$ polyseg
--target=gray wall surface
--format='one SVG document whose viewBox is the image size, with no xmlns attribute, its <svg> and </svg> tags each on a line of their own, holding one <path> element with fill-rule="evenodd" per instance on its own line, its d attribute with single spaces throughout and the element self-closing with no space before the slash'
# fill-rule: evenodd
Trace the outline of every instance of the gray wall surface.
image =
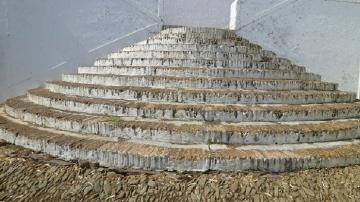
<svg viewBox="0 0 360 202">
<path fill-rule="evenodd" d="M 220 1 L 216 0 L 164 0 L 164 5 L 160 8 L 162 15 L 162 19 L 157 18 L 158 9 L 157 0 L 56 0 L 52 1 L 34 0 L 0 0 L 0 102 L 9 97 L 25 93 L 27 89 L 38 87 L 47 80 L 58 79 L 63 72 L 76 72 L 77 65 L 90 65 L 96 58 L 141 40 L 155 32 L 159 31 L 162 23 L 167 24 L 216 27 L 222 28 L 227 26 L 231 0 Z M 268 49 L 272 50 L 282 56 L 288 57 L 297 63 L 307 66 L 310 71 L 322 74 L 325 80 L 339 83 L 342 90 L 356 91 L 360 56 L 360 4 L 326 0 L 242 0 L 240 16 L 242 27 L 238 33 Z"/>
<path fill-rule="evenodd" d="M 161 27 L 160 21 L 154 17 L 157 0 L 130 1 L 124 0 L 75 0 L 56 0 L 52 1 L 34 0 L 0 0 L 0 101 L 12 96 L 24 94 L 28 89 L 40 86 L 47 80 L 59 79 L 62 72 L 75 72 L 78 65 L 88 65 L 93 63 L 95 58 L 103 56 L 107 53 L 136 42 L 155 32 L 159 31 Z M 139 8 L 138 3 L 147 3 Z"/>
<path fill-rule="evenodd" d="M 308 70 L 322 75 L 324 80 L 339 83 L 340 89 L 350 91 L 357 92 L 357 85 L 360 57 L 360 3 L 351 3 L 351 0 L 344 2 L 340 0 L 250 0 L 242 0 L 241 5 L 240 17 L 241 27 L 239 34 L 264 47 L 292 60 L 296 63 L 306 66 Z"/>
<path fill-rule="evenodd" d="M 193 26 L 210 27 L 223 28 L 228 27 L 230 16 L 230 6 L 233 0 L 175 0 L 164 0 L 164 12 L 163 16 L 165 24 L 176 25 L 184 25 Z"/>
</svg>

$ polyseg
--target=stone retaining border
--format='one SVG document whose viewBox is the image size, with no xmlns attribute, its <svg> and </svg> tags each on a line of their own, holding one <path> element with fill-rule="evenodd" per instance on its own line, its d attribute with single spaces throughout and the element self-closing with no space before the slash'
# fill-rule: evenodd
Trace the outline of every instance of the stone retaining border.
<svg viewBox="0 0 360 202">
<path fill-rule="evenodd" d="M 319 123 L 299 122 L 291 124 L 283 123 L 279 123 L 271 124 L 267 123 L 251 124 L 213 124 L 186 122 L 162 121 L 148 119 L 135 120 L 130 117 L 116 118 L 72 113 L 60 111 L 34 104 L 28 101 L 23 97 L 7 100 L 5 108 L 7 114 L 17 119 L 44 127 L 85 134 L 93 134 L 106 137 L 126 139 L 149 140 L 153 141 L 183 144 L 220 144 L 241 145 L 264 144 L 268 145 L 273 144 L 279 145 L 284 144 L 323 142 L 360 138 L 360 120 L 346 120 L 325 122 Z"/>
<path fill-rule="evenodd" d="M 153 76 L 141 76 L 115 75 L 93 74 L 62 74 L 62 81 L 73 83 L 91 84 L 95 85 L 114 86 L 144 86 L 158 88 L 173 88 L 210 89 L 218 89 L 241 90 L 270 90 L 274 91 L 285 90 L 307 90 L 330 91 L 334 91 L 338 89 L 338 84 L 320 81 L 290 80 L 251 79 L 237 78 L 202 77 L 187 77 Z"/>
<path fill-rule="evenodd" d="M 359 118 L 360 103 L 342 103 L 320 104 L 298 105 L 232 105 L 210 104 L 204 104 L 200 105 L 196 104 L 164 103 L 155 103 L 119 100 L 114 100 L 78 97 L 72 96 L 67 96 L 63 94 L 52 93 L 45 89 L 36 89 L 28 91 L 28 99 L 32 102 L 41 105 L 57 109 L 78 112 L 115 116 L 124 116 L 161 119 L 199 121 L 222 122 L 270 122 L 309 121 L 314 121 Z"/>
<path fill-rule="evenodd" d="M 342 103 L 353 102 L 356 98 L 356 94 L 338 91 L 273 91 L 243 90 L 230 90 L 196 89 L 171 89 L 129 86 L 109 86 L 85 84 L 73 83 L 58 81 L 54 81 L 52 82 L 47 82 L 46 86 L 51 92 L 92 98 L 117 99 L 128 100 L 133 100 L 164 103 L 195 103 L 218 104 L 305 104 L 328 103 Z"/>
<path fill-rule="evenodd" d="M 211 170 L 233 171 L 258 170 L 272 172 L 282 172 L 303 169 L 342 166 L 352 165 L 360 163 L 360 147 L 358 142 L 354 141 L 349 141 L 339 145 L 325 148 L 300 149 L 289 151 L 278 151 L 274 150 L 263 152 L 254 150 L 224 149 L 209 151 L 202 149 L 186 149 L 170 148 L 126 142 L 110 142 L 70 136 L 41 130 L 41 129 L 15 123 L 5 118 L 0 116 L 0 138 L 11 143 L 42 152 L 68 160 L 83 160 L 97 162 L 104 167 L 129 168 L 148 170 L 206 171 Z"/>
<path fill-rule="evenodd" d="M 141 66 L 83 66 L 78 68 L 78 74 L 103 74 L 122 75 L 137 76 L 144 75 L 153 76 L 166 76 L 189 77 L 210 77 L 233 78 L 243 78 L 264 79 L 287 80 L 297 80 L 320 81 L 322 76 L 312 73 L 308 73 L 304 72 L 300 73 L 292 71 L 284 70 L 249 69 L 243 68 L 211 68 L 179 67 Z"/>
</svg>

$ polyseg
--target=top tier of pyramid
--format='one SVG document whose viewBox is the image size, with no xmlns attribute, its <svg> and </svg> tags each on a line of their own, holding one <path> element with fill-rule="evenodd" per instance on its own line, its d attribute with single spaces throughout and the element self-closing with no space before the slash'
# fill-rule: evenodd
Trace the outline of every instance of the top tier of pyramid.
<svg viewBox="0 0 360 202">
<path fill-rule="evenodd" d="M 320 75 L 308 72 L 305 68 L 260 47 L 236 35 L 234 31 L 210 28 L 174 27 L 163 30 L 159 33 L 145 40 L 95 61 L 94 65 L 78 67 L 78 74 L 64 74 L 61 81 L 51 81 L 46 83 L 46 87 L 30 90 L 27 95 L 7 100 L 0 114 L 0 138 L 16 144 L 21 145 L 67 159 L 80 159 L 98 162 L 102 165 L 110 167 L 161 170 L 201 170 L 261 170 L 277 172 L 308 168 L 343 166 L 360 163 L 359 122 L 360 103 L 355 100 L 355 93 L 337 91 L 337 84 L 321 81 Z"/>
</svg>

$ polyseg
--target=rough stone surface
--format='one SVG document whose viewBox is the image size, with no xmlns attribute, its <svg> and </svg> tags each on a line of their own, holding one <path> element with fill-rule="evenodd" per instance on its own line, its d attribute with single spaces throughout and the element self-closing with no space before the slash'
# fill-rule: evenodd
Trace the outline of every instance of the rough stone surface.
<svg viewBox="0 0 360 202">
<path fill-rule="evenodd" d="M 13 117 L 41 126 L 80 133 L 95 134 L 102 136 L 129 139 L 152 140 L 162 142 L 169 142 L 183 144 L 196 144 L 200 143 L 207 144 L 211 143 L 224 144 L 275 144 L 315 142 L 321 142 L 352 139 L 360 137 L 360 121 L 352 119 L 327 122 L 288 123 L 284 122 L 272 123 L 248 123 L 230 124 L 195 122 L 190 122 L 164 121 L 160 123 L 156 120 L 152 119 L 135 119 L 131 117 L 123 117 L 119 120 L 112 117 L 78 114 L 60 111 L 52 109 L 26 101 L 22 96 L 17 98 L 11 99 L 6 102 L 6 112 Z M 190 137 L 189 133 L 194 133 Z"/>
<path fill-rule="evenodd" d="M 84 135 L 40 127 L 33 126 L 28 123 L 14 119 L 2 114 L 0 117 L 0 138 L 17 145 L 21 145 L 36 151 L 40 151 L 69 160 L 76 159 L 97 162 L 103 166 L 121 168 L 131 168 L 147 170 L 209 171 L 209 170 L 232 171 L 259 170 L 271 172 L 281 172 L 302 169 L 355 165 L 360 163 L 360 159 L 358 154 L 360 150 L 359 140 L 352 140 L 307 144 L 257 145 L 241 145 L 236 147 L 235 145 L 203 144 L 175 144 L 156 141 L 139 141 L 123 139 L 115 139 L 88 134 Z"/>
</svg>

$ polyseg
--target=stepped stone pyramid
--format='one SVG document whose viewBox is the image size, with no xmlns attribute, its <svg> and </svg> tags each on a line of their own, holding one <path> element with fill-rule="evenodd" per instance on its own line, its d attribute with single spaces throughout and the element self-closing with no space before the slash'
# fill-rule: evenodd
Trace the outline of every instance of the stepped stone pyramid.
<svg viewBox="0 0 360 202">
<path fill-rule="evenodd" d="M 356 101 L 353 93 L 337 91 L 337 84 L 322 81 L 319 75 L 307 72 L 304 67 L 293 64 L 289 60 L 277 57 L 273 52 L 264 50 L 259 46 L 237 36 L 233 31 L 209 28 L 173 27 L 162 30 L 159 34 L 98 60 L 91 66 L 78 67 L 78 74 L 64 74 L 61 81 L 46 82 L 46 87 L 29 90 L 27 95 L 9 99 L 2 106 L 0 114 L 0 138 L 9 142 L 66 159 L 80 159 L 98 163 L 107 167 L 153 170 L 199 171 L 214 170 L 232 171 L 255 170 L 279 172 L 311 168 L 346 166 L 360 163 L 360 121 L 360 103 Z"/>
</svg>

